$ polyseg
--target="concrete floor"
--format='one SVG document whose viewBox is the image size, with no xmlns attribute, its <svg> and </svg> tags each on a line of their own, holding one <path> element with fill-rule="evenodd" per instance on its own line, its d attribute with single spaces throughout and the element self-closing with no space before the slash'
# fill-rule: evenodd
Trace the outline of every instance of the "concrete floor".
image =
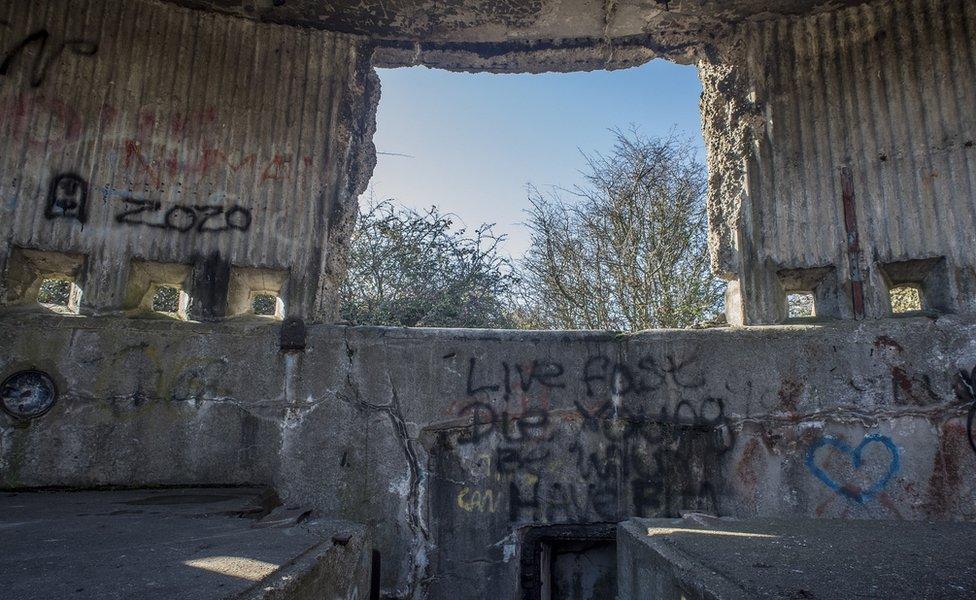
<svg viewBox="0 0 976 600">
<path fill-rule="evenodd" d="M 768 519 L 740 520 L 708 518 L 633 519 L 618 526 L 618 600 L 655 599 L 719 600 L 758 599 L 976 599 L 976 523 L 808 519 L 780 520 Z"/>
<path fill-rule="evenodd" d="M 318 519 L 299 507 L 273 507 L 273 495 L 256 488 L 197 488 L 158 490 L 4 493 L 0 495 L 0 596 L 10 600 L 65 598 L 131 599 L 296 598 L 315 597 L 319 591 L 346 592 L 350 587 L 368 586 L 369 551 L 362 529 L 354 524 Z"/>
</svg>

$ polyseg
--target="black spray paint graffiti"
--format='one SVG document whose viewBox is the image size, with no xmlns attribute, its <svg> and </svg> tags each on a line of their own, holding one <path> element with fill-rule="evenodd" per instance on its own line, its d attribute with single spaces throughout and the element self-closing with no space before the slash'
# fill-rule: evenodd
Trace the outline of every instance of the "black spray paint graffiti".
<svg viewBox="0 0 976 600">
<path fill-rule="evenodd" d="M 81 176 L 71 173 L 57 175 L 53 178 L 49 187 L 44 215 L 47 219 L 62 218 L 74 218 L 83 224 L 86 220 L 86 209 L 88 190 L 88 184 Z"/>
<path fill-rule="evenodd" d="M 81 56 L 92 56 L 97 52 L 98 46 L 95 42 L 73 39 L 65 40 L 59 44 L 49 47 L 50 34 L 47 30 L 41 29 L 30 34 L 6 53 L 0 67 L 0 76 L 6 76 L 18 57 L 33 44 L 37 44 L 37 51 L 30 68 L 30 87 L 39 87 L 45 80 L 48 70 L 61 56 L 65 50 Z"/>
<path fill-rule="evenodd" d="M 579 380 L 585 387 L 586 396 L 590 398 L 603 395 L 623 396 L 652 392 L 659 389 L 670 381 L 675 387 L 685 389 L 698 389 L 706 383 L 701 375 L 687 372 L 693 360 L 689 359 L 677 359 L 673 356 L 668 356 L 661 362 L 649 356 L 642 357 L 634 366 L 613 360 L 605 356 L 592 356 L 585 362 Z M 505 400 L 510 399 L 513 393 L 528 393 L 535 385 L 552 390 L 565 388 L 569 379 L 562 364 L 550 361 L 534 360 L 524 365 L 502 361 L 495 376 L 500 376 L 500 380 L 494 378 L 490 373 L 479 372 L 476 359 L 472 357 L 469 361 L 466 392 L 468 396 L 501 391 Z"/>
<path fill-rule="evenodd" d="M 250 210 L 238 205 L 234 205 L 228 208 L 212 205 L 174 205 L 164 211 L 159 201 L 123 196 L 122 201 L 130 207 L 115 215 L 115 219 L 119 224 L 140 225 L 185 233 L 192 231 L 201 232 L 219 232 L 234 230 L 245 232 L 249 230 L 252 219 Z"/>
<path fill-rule="evenodd" d="M 971 404 L 968 412 L 966 429 L 968 441 L 973 451 L 976 452 L 976 432 L 974 432 L 974 420 L 976 420 L 976 366 L 969 372 L 962 369 L 958 372 L 954 388 L 957 398 Z"/>
<path fill-rule="evenodd" d="M 469 401 L 458 408 L 455 415 L 470 420 L 470 424 L 450 439 L 442 435 L 440 444 L 458 447 L 458 456 L 478 456 L 477 465 L 460 466 L 469 473 L 451 473 L 472 482 L 457 491 L 454 505 L 468 512 L 494 513 L 506 509 L 509 522 L 571 522 L 618 519 L 628 515 L 671 515 L 682 509 L 716 510 L 719 492 L 711 482 L 719 480 L 718 463 L 732 445 L 732 435 L 726 419 L 723 400 L 715 398 L 677 402 L 672 408 L 642 409 L 620 402 L 623 395 L 657 389 L 667 382 L 685 391 L 700 388 L 705 381 L 682 370 L 691 363 L 667 358 L 660 367 L 649 357 L 642 359 L 634 368 L 602 356 L 588 359 L 577 379 L 588 397 L 611 397 L 595 405 L 581 394 L 570 409 L 551 410 L 543 406 L 512 406 L 509 397 L 520 392 L 562 390 L 572 381 L 561 363 L 537 360 L 521 365 L 500 364 L 501 381 L 486 376 L 473 359 L 469 364 L 467 391 L 470 396 L 498 391 L 506 401 L 503 409 L 486 400 Z"/>
</svg>

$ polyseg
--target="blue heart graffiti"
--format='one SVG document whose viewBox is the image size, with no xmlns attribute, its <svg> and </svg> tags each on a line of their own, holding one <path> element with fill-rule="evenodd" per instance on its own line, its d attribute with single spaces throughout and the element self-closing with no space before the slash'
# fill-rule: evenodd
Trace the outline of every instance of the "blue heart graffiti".
<svg viewBox="0 0 976 600">
<path fill-rule="evenodd" d="M 806 464 L 811 473 L 819 479 L 833 491 L 859 503 L 863 503 L 871 499 L 885 487 L 889 481 L 898 471 L 900 467 L 900 460 L 898 448 L 887 435 L 871 434 L 864 437 L 860 444 L 853 448 L 842 440 L 829 436 L 824 436 L 812 445 L 807 453 Z M 852 466 L 856 469 L 861 468 L 863 451 L 869 444 L 878 443 L 886 447 L 891 455 L 890 465 L 886 473 L 879 479 L 866 489 L 859 489 L 852 486 L 841 485 L 819 467 L 815 461 L 815 453 L 824 446 L 830 446 L 850 457 Z"/>
</svg>

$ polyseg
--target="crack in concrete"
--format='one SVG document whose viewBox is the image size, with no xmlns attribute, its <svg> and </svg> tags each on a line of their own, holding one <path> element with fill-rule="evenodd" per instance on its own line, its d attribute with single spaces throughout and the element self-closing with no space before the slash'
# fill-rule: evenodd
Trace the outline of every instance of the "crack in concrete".
<svg viewBox="0 0 976 600">
<path fill-rule="evenodd" d="M 854 422 L 870 426 L 880 421 L 902 418 L 922 418 L 930 420 L 947 416 L 951 418 L 966 415 L 969 407 L 968 403 L 960 402 L 949 402 L 920 407 L 881 408 L 874 410 L 845 407 L 834 407 L 802 413 L 791 412 L 769 413 L 739 417 L 726 416 L 725 426 L 739 428 L 745 424 L 766 424 L 797 425 L 811 421 Z M 473 417 L 469 417 L 432 422 L 424 426 L 424 430 L 434 432 L 455 433 L 469 429 L 473 424 Z M 630 415 L 613 416 L 614 420 L 637 424 L 658 422 L 673 424 L 669 421 L 661 421 L 657 416 L 652 414 L 644 418 Z M 564 419 L 580 415 L 577 408 L 557 408 L 550 411 L 552 417 Z"/>
<path fill-rule="evenodd" d="M 965 416 L 969 406 L 959 402 L 952 402 L 922 407 L 881 408 L 874 410 L 847 407 L 836 407 L 802 413 L 772 413 L 736 418 L 729 418 L 729 426 L 740 427 L 745 424 L 786 424 L 799 425 L 805 422 L 828 421 L 839 423 L 854 423 L 873 428 L 879 422 L 905 418 L 921 418 L 929 420 L 951 418 Z"/>
<path fill-rule="evenodd" d="M 347 385 L 352 392 L 353 397 L 351 401 L 337 394 L 338 398 L 367 411 L 382 413 L 388 418 L 394 435 L 404 455 L 408 469 L 408 490 L 406 498 L 407 523 L 413 540 L 413 550 L 410 556 L 410 566 L 406 584 L 407 588 L 404 598 L 421 598 L 425 596 L 425 591 L 433 579 L 430 569 L 429 553 L 434 546 L 425 516 L 424 503 L 426 495 L 427 474 L 421 463 L 417 442 L 409 434 L 398 391 L 390 373 L 386 373 L 391 391 L 391 402 L 385 405 L 375 404 L 362 399 L 358 384 L 353 376 L 355 350 L 350 344 L 347 335 L 344 339 L 348 368 L 346 374 Z"/>
</svg>

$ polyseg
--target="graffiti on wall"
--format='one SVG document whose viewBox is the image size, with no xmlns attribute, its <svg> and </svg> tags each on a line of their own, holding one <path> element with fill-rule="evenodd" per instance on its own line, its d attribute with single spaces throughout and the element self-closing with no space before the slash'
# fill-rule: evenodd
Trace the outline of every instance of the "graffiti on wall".
<svg viewBox="0 0 976 600">
<path fill-rule="evenodd" d="M 101 140 L 109 162 L 118 163 L 118 171 L 130 186 L 147 186 L 154 189 L 210 183 L 226 184 L 233 180 L 245 185 L 269 186 L 279 183 L 309 184 L 316 181 L 326 173 L 320 160 L 312 155 L 280 151 L 248 152 L 226 147 L 227 119 L 221 119 L 215 106 L 163 115 L 157 106 L 143 106 L 133 112 L 105 102 L 95 108 L 96 116 L 81 114 L 72 104 L 52 95 L 35 92 L 24 92 L 0 100 L 0 127 L 9 128 L 13 142 L 25 143 L 28 149 L 56 149 L 83 142 L 88 126 L 97 131 L 110 131 L 121 127 L 128 132 L 116 140 Z M 188 145 L 187 140 L 200 140 Z M 134 130 L 129 124 L 135 119 Z"/>
<path fill-rule="evenodd" d="M 976 420 L 976 365 L 970 372 L 960 368 L 954 383 L 954 390 L 958 399 L 970 405 L 967 415 L 966 428 L 967 438 L 971 449 L 976 453 L 976 434 L 974 434 L 974 420 Z"/>
<path fill-rule="evenodd" d="M 260 184 L 271 182 L 306 181 L 309 176 L 315 174 L 315 162 L 311 156 L 299 157 L 293 154 L 276 153 L 262 158 L 256 153 L 235 153 L 213 146 L 205 141 L 200 149 L 184 149 L 178 145 L 143 143 L 137 138 L 125 138 L 123 142 L 124 149 L 123 170 L 131 175 L 133 185 L 148 185 L 157 188 L 189 179 L 195 181 L 226 176 L 254 179 Z"/>
<path fill-rule="evenodd" d="M 68 39 L 56 44 L 49 44 L 51 34 L 45 29 L 40 29 L 31 33 L 7 50 L 0 65 L 0 76 L 6 76 L 23 55 L 27 53 L 28 48 L 33 46 L 35 50 L 33 58 L 28 68 L 30 85 L 35 88 L 43 85 L 49 70 L 61 57 L 65 51 L 81 56 L 92 56 L 97 52 L 98 46 L 95 42 L 77 39 Z"/>
<path fill-rule="evenodd" d="M 75 219 L 83 224 L 86 220 L 86 210 L 88 190 L 88 183 L 80 176 L 73 173 L 65 173 L 54 176 L 49 186 L 44 215 L 47 219 L 64 218 Z"/>
<path fill-rule="evenodd" d="M 123 195 L 120 199 L 125 207 L 114 215 L 118 224 L 142 226 L 184 233 L 193 232 L 203 233 L 235 230 L 245 232 L 249 230 L 252 222 L 252 215 L 249 209 L 236 204 L 229 207 L 219 205 L 177 204 L 164 208 L 160 201 Z M 85 224 L 87 216 L 88 183 L 79 175 L 72 173 L 62 173 L 52 178 L 46 199 L 44 214 L 47 219 L 70 218 Z"/>
<path fill-rule="evenodd" d="M 237 204 L 227 208 L 217 205 L 194 205 L 176 204 L 164 209 L 161 201 L 126 196 L 120 199 L 126 207 L 114 216 L 117 223 L 127 225 L 139 225 L 182 233 L 195 232 L 203 233 L 235 230 L 246 232 L 250 227 L 252 219 L 250 210 Z"/>
<path fill-rule="evenodd" d="M 806 456 L 806 466 L 812 474 L 830 489 L 839 495 L 858 503 L 865 503 L 873 498 L 886 487 L 892 478 L 900 470 L 900 457 L 898 448 L 889 437 L 878 434 L 870 434 L 865 436 L 859 444 L 853 447 L 843 440 L 832 436 L 824 436 L 815 441 L 810 447 Z"/>
<path fill-rule="evenodd" d="M 723 399 L 700 395 L 704 380 L 692 361 L 666 357 L 660 364 L 648 356 L 630 364 L 604 356 L 589 357 L 575 371 L 560 362 L 538 359 L 514 364 L 503 360 L 487 369 L 472 358 L 468 362 L 466 398 L 455 405 L 454 415 L 469 424 L 439 433 L 437 453 L 442 480 L 453 482 L 445 502 L 468 513 L 484 513 L 510 522 L 563 522 L 612 521 L 627 515 L 673 515 L 684 509 L 716 511 L 721 491 L 720 461 L 733 444 Z M 552 408 L 555 395 L 566 393 L 575 398 L 569 407 Z"/>
</svg>

